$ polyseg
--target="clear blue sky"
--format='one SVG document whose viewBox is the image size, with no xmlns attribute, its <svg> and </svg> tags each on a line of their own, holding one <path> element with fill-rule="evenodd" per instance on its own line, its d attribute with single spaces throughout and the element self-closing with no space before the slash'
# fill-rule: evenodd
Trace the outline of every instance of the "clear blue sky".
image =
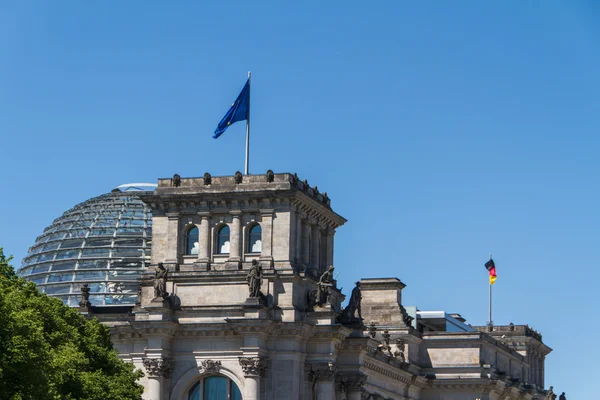
<svg viewBox="0 0 600 400">
<path fill-rule="evenodd" d="M 294 172 L 330 195 L 334 209 L 350 221 L 336 235 L 335 263 L 346 294 L 359 277 L 396 276 L 406 283 L 404 303 L 426 309 L 461 313 L 473 325 L 487 322 L 487 276 L 483 264 L 492 251 L 498 267 L 494 315 L 496 324 L 526 323 L 541 331 L 553 352 L 547 359 L 546 382 L 573 399 L 589 399 L 597 381 L 598 284 L 599 203 L 600 9 L 593 1 L 474 1 L 288 2 L 151 2 L 13 1 L 0 2 L 0 118 L 2 202 L 0 209 L 0 244 L 19 261 L 46 225 L 71 206 L 127 182 L 155 182 L 158 177 L 232 174 L 244 166 L 244 123 L 235 124 L 217 141 L 210 136 L 241 88 L 250 69 L 253 73 L 251 172 Z"/>
</svg>

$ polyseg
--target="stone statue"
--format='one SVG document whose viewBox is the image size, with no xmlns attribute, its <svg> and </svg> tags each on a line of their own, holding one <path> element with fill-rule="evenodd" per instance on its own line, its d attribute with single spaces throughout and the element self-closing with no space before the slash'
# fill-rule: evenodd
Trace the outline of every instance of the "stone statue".
<svg viewBox="0 0 600 400">
<path fill-rule="evenodd" d="M 89 300 L 90 293 L 90 289 L 88 284 L 86 282 L 81 288 L 81 300 L 79 304 L 82 307 L 86 307 L 91 306 L 91 304 Z"/>
<path fill-rule="evenodd" d="M 172 180 L 172 186 L 175 187 L 179 187 L 181 183 L 181 179 L 180 175 L 176 173 L 173 177 Z"/>
<path fill-rule="evenodd" d="M 166 290 L 166 285 L 168 273 L 168 269 L 164 267 L 163 263 L 159 261 L 157 268 L 155 269 L 154 288 L 154 299 L 165 299 L 168 297 L 168 293 Z"/>
<path fill-rule="evenodd" d="M 332 264 L 321 276 L 319 280 L 318 285 L 315 304 L 319 306 L 322 306 L 328 302 L 331 292 L 334 287 L 334 280 L 333 274 L 334 268 Z"/>
<path fill-rule="evenodd" d="M 212 177 L 210 173 L 206 172 L 203 177 L 204 181 L 204 185 L 211 185 L 212 181 Z"/>
<path fill-rule="evenodd" d="M 344 324 L 362 324 L 361 305 L 361 299 L 362 299 L 360 286 L 360 282 L 356 282 L 356 286 L 352 291 L 350 299 L 347 306 L 343 310 L 341 315 L 337 322 Z M 355 316 L 356 312 L 358 312 L 358 317 Z"/>
<path fill-rule="evenodd" d="M 239 171 L 237 171 L 234 176 L 235 183 L 238 184 L 242 183 L 243 179 L 243 176 L 241 172 Z"/>
<path fill-rule="evenodd" d="M 559 400 L 567 400 L 565 393 L 566 392 L 561 392 L 563 393 L 559 396 Z"/>
<path fill-rule="evenodd" d="M 266 173 L 267 182 L 271 183 L 272 182 L 274 181 L 274 173 L 270 168 Z"/>
<path fill-rule="evenodd" d="M 548 390 L 546 391 L 545 400 L 554 400 L 555 396 L 555 395 L 553 391 L 553 386 L 550 386 Z"/>
<path fill-rule="evenodd" d="M 262 293 L 260 292 L 262 276 L 262 266 L 260 266 L 257 260 L 253 260 L 252 265 L 247 275 L 247 281 L 249 289 L 249 297 L 253 298 L 262 297 Z"/>
</svg>

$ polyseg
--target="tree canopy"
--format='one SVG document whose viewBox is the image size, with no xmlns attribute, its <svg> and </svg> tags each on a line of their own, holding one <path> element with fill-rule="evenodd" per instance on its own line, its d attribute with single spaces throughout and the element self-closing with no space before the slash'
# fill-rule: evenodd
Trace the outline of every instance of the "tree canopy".
<svg viewBox="0 0 600 400">
<path fill-rule="evenodd" d="M 94 319 L 88 319 L 58 300 L 38 292 L 34 284 L 18 277 L 9 263 L 12 257 L 6 258 L 0 247 L 0 400 L 83 399 L 88 400 L 111 400 L 140 399 L 144 388 L 136 382 L 143 374 L 131 364 L 120 360 L 112 345 L 108 328 Z"/>
</svg>

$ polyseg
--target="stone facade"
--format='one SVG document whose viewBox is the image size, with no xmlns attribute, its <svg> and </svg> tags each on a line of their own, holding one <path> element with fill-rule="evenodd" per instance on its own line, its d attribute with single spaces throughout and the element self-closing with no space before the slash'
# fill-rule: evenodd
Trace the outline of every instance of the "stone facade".
<svg viewBox="0 0 600 400">
<path fill-rule="evenodd" d="M 239 389 L 244 400 L 271 399 L 394 399 L 398 400 L 487 399 L 544 399 L 544 358 L 552 350 L 544 345 L 539 334 L 525 326 L 496 327 L 489 333 L 487 327 L 461 332 L 427 331 L 403 307 L 401 293 L 406 286 L 396 278 L 361 279 L 363 323 L 339 324 L 344 296 L 335 286 L 327 287 L 328 301 L 320 307 L 313 301 L 320 277 L 333 262 L 335 231 L 347 221 L 332 211 L 330 197 L 290 174 L 274 174 L 270 171 L 264 175 L 192 178 L 160 179 L 157 190 L 141 197 L 153 211 L 152 264 L 163 263 L 169 270 L 166 299 L 154 297 L 154 270 L 149 270 L 141 280 L 141 303 L 132 309 L 129 317 L 106 310 L 91 312 L 110 327 L 114 344 L 123 358 L 147 373 L 143 380 L 145 400 L 188 400 L 191 390 L 208 377 L 222 376 Z M 254 259 L 262 266 L 261 296 L 248 298 L 248 275 Z M 249 227 L 256 224 L 261 228 L 261 253 L 248 251 Z M 198 231 L 197 254 L 186 254 L 186 235 L 195 227 Z M 229 228 L 228 245 L 219 249 L 219 231 L 224 225 Z"/>
</svg>

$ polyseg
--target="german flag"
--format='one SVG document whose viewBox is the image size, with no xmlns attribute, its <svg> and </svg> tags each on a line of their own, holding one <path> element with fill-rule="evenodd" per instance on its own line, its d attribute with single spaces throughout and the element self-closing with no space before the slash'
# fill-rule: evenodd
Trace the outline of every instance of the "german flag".
<svg viewBox="0 0 600 400">
<path fill-rule="evenodd" d="M 489 261 L 485 263 L 485 267 L 488 271 L 489 273 L 489 277 L 490 285 L 494 284 L 497 278 L 496 271 L 496 267 L 494 262 L 492 258 Z"/>
</svg>

